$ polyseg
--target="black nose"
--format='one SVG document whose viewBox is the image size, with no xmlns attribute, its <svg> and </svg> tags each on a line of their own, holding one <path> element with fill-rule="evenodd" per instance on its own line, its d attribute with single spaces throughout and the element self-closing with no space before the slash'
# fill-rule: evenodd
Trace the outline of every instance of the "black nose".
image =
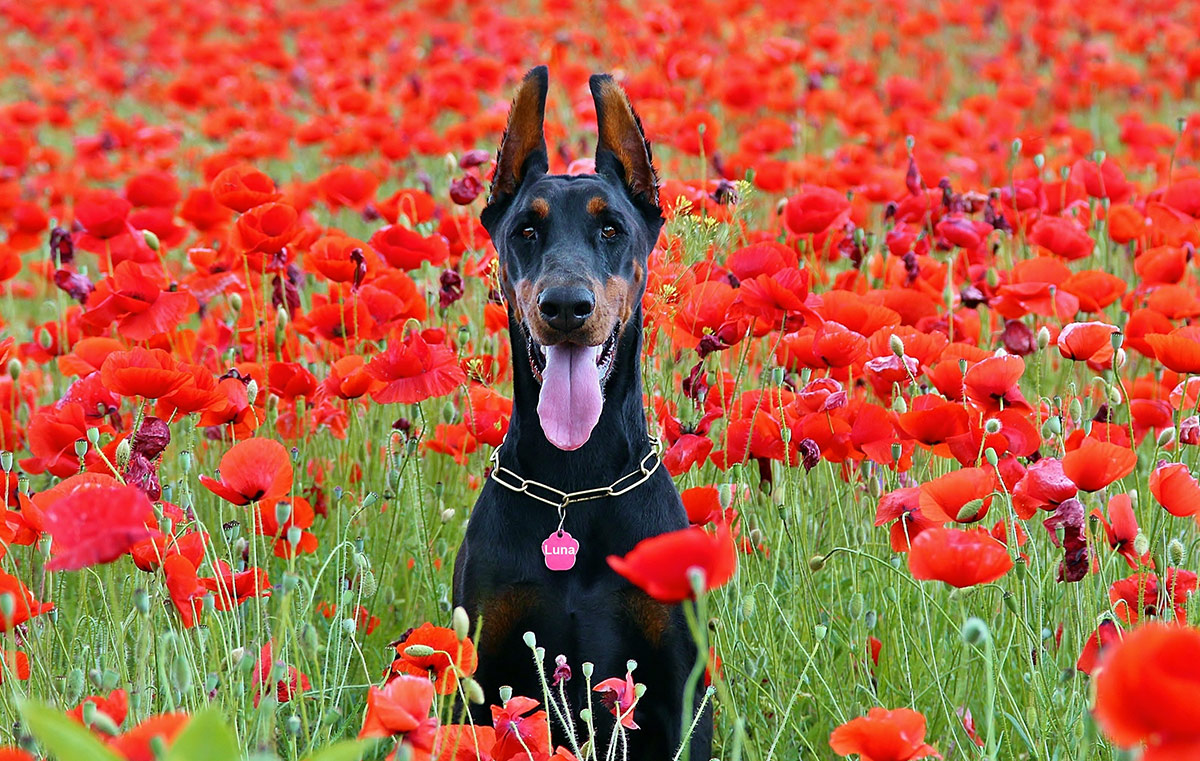
<svg viewBox="0 0 1200 761">
<path fill-rule="evenodd" d="M 595 302 L 594 294 L 588 288 L 573 286 L 555 286 L 543 290 L 538 298 L 539 311 L 544 319 L 552 328 L 564 332 L 572 331 L 583 325 L 594 310 Z"/>
</svg>

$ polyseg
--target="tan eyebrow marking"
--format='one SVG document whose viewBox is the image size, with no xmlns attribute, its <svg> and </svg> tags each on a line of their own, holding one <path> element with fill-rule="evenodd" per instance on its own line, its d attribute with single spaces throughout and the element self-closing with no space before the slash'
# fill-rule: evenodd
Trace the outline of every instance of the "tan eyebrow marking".
<svg viewBox="0 0 1200 761">
<path fill-rule="evenodd" d="M 590 199 L 586 207 L 589 214 L 598 215 L 607 208 L 607 203 L 602 197 L 597 196 Z"/>
<path fill-rule="evenodd" d="M 538 216 L 544 219 L 548 216 L 550 210 L 549 205 L 547 200 L 541 197 L 533 199 L 531 206 L 532 211 Z"/>
</svg>

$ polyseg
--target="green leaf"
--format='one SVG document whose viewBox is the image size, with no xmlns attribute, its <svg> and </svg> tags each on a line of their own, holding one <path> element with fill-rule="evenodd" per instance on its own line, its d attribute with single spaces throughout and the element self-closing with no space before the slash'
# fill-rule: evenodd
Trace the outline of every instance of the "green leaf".
<svg viewBox="0 0 1200 761">
<path fill-rule="evenodd" d="M 322 750 L 310 757 L 307 761 L 359 761 L 369 744 L 353 740 L 349 740 L 336 743 Z"/>
<path fill-rule="evenodd" d="M 242 757 L 243 753 L 238 744 L 234 731 L 226 724 L 221 715 L 216 709 L 209 708 L 193 716 L 171 745 L 164 761 L 233 761 Z"/>
<path fill-rule="evenodd" d="M 28 727 L 41 746 L 59 761 L 119 761 L 121 760 L 86 728 L 50 706 L 29 700 L 20 700 L 19 709 Z"/>
</svg>

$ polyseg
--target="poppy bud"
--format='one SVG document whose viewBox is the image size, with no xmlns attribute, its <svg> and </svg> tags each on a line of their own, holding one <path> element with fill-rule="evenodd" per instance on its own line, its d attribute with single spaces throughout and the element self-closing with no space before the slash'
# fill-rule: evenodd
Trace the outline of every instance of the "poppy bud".
<svg viewBox="0 0 1200 761">
<path fill-rule="evenodd" d="M 122 440 L 118 444 L 115 454 L 116 464 L 120 470 L 124 470 L 127 466 L 131 457 L 132 446 L 128 438 Z"/>
<path fill-rule="evenodd" d="M 1017 598 L 1010 592 L 1006 591 L 1003 596 L 1002 599 L 1005 605 L 1012 614 L 1019 617 L 1021 615 L 1019 610 Z"/>
<path fill-rule="evenodd" d="M 706 589 L 706 575 L 704 569 L 697 567 L 688 568 L 687 575 L 694 596 L 698 597 L 702 595 Z"/>
<path fill-rule="evenodd" d="M 276 503 L 274 510 L 275 514 L 275 519 L 278 525 L 283 525 L 287 523 L 292 514 L 292 505 L 286 501 L 280 501 Z"/>
<path fill-rule="evenodd" d="M 286 732 L 294 737 L 298 736 L 301 730 L 301 722 L 298 716 L 292 715 L 287 718 L 285 722 L 285 728 Z"/>
<path fill-rule="evenodd" d="M 441 415 L 443 422 L 449 424 L 453 424 L 457 418 L 457 408 L 452 402 L 447 401 L 442 405 Z"/>
<path fill-rule="evenodd" d="M 999 433 L 1002 428 L 1002 424 L 1000 420 L 996 418 L 991 418 L 986 421 L 984 428 L 985 432 L 989 435 L 993 435 Z"/>
<path fill-rule="evenodd" d="M 893 400 L 891 407 L 893 411 L 899 414 L 903 414 L 908 412 L 908 406 L 905 400 L 902 396 L 896 396 Z"/>
<path fill-rule="evenodd" d="M 43 328 L 39 331 L 38 338 L 38 342 L 42 349 L 49 350 L 53 344 L 53 337 L 47 329 Z"/>
<path fill-rule="evenodd" d="M 183 653 L 178 653 L 172 663 L 172 675 L 173 686 L 178 694 L 183 694 L 189 691 L 192 685 L 192 673 L 190 665 L 186 657 Z"/>
<path fill-rule="evenodd" d="M 998 461 L 998 457 L 995 449 L 991 447 L 987 447 L 984 453 L 986 461 L 993 467 L 997 466 Z"/>
<path fill-rule="evenodd" d="M 292 545 L 293 548 L 298 546 L 302 538 L 303 531 L 300 527 L 292 525 L 294 526 L 289 527 L 287 531 L 287 542 Z"/>
<path fill-rule="evenodd" d="M 1127 353 L 1122 347 L 1116 350 L 1113 361 L 1113 368 L 1118 370 L 1124 367 L 1127 362 Z"/>
<path fill-rule="evenodd" d="M 241 312 L 243 304 L 243 300 L 240 294 L 235 292 L 229 296 L 229 303 L 235 319 Z"/>
<path fill-rule="evenodd" d="M 897 334 L 891 334 L 889 341 L 889 345 L 890 349 L 895 356 L 902 359 L 905 355 L 905 347 L 902 339 Z"/>
<path fill-rule="evenodd" d="M 865 610 L 865 599 L 861 593 L 856 592 L 851 597 L 849 603 L 849 614 L 852 619 L 857 619 L 861 617 Z"/>
<path fill-rule="evenodd" d="M 467 613 L 462 606 L 456 606 L 452 614 L 452 627 L 458 639 L 461 640 L 466 639 L 469 635 L 469 618 Z"/>
<path fill-rule="evenodd" d="M 249 405 L 253 406 L 256 400 L 259 391 L 259 387 L 256 381 L 252 377 L 247 384 L 246 387 L 247 400 Z"/>
<path fill-rule="evenodd" d="M 445 524 L 451 521 L 455 516 L 455 512 L 452 508 L 448 508 L 443 510 L 440 517 L 441 523 Z"/>
<path fill-rule="evenodd" d="M 1050 341 L 1050 332 L 1047 326 L 1043 325 L 1037 332 L 1037 345 L 1040 350 L 1044 350 L 1048 345 Z"/>
<path fill-rule="evenodd" d="M 747 594 L 742 602 L 741 613 L 743 619 L 749 619 L 753 617 L 757 606 L 756 596 L 753 594 Z"/>
<path fill-rule="evenodd" d="M 523 636 L 523 640 L 527 647 L 533 650 L 536 646 L 536 635 L 531 631 L 526 631 Z"/>
<path fill-rule="evenodd" d="M 152 250 L 156 252 L 160 251 L 160 242 L 158 236 L 152 231 L 144 228 L 141 232 L 145 244 Z"/>
<path fill-rule="evenodd" d="M 828 627 L 822 624 L 817 624 L 814 628 L 814 634 L 817 641 L 819 642 L 824 640 L 828 634 Z"/>
<path fill-rule="evenodd" d="M 364 498 L 362 502 L 362 507 L 366 508 L 374 505 L 378 498 L 378 495 L 372 491 L 367 494 Z"/>
<path fill-rule="evenodd" d="M 344 618 L 341 623 L 341 628 L 345 634 L 352 637 L 357 631 L 357 622 L 352 618 Z"/>
<path fill-rule="evenodd" d="M 18 359 L 14 358 L 9 360 L 7 367 L 7 371 L 10 378 L 14 381 L 18 380 L 20 376 L 22 367 L 21 363 Z"/>
<path fill-rule="evenodd" d="M 1169 427 L 1160 432 L 1156 440 L 1156 447 L 1163 448 L 1170 446 L 1174 441 L 1176 437 L 1176 431 L 1174 427 Z"/>
<path fill-rule="evenodd" d="M 1011 152 L 1014 159 L 1020 156 L 1023 144 L 1021 138 L 1016 138 L 1012 141 L 1011 148 Z"/>
<path fill-rule="evenodd" d="M 990 638 L 990 633 L 985 622 L 977 617 L 970 617 L 964 624 L 961 631 L 962 638 L 968 644 L 977 646 L 982 644 Z"/>
<path fill-rule="evenodd" d="M 64 697 L 67 703 L 73 704 L 78 702 L 82 698 L 85 687 L 85 675 L 81 668 L 76 667 L 71 669 L 67 674 L 66 683 L 66 691 Z"/>
<path fill-rule="evenodd" d="M 477 681 L 470 677 L 459 680 L 468 701 L 473 704 L 482 705 L 485 701 L 485 695 L 483 690 Z"/>
<path fill-rule="evenodd" d="M 1033 162 L 1035 166 L 1039 171 L 1039 172 L 1043 170 L 1045 165 L 1045 156 L 1041 153 L 1037 153 L 1033 158 Z"/>
<path fill-rule="evenodd" d="M 1080 424 L 1082 419 L 1082 405 L 1078 398 L 1071 399 L 1069 406 L 1069 415 L 1073 423 L 1077 428 Z"/>
<path fill-rule="evenodd" d="M 1118 386 L 1114 384 L 1110 384 L 1107 389 L 1107 395 L 1110 406 L 1119 406 L 1123 400 L 1123 396 Z"/>
<path fill-rule="evenodd" d="M 732 503 L 733 495 L 733 485 L 727 482 L 718 485 L 718 500 L 722 510 L 727 510 Z"/>
<path fill-rule="evenodd" d="M 1168 544 L 1168 557 L 1170 565 L 1176 567 L 1180 567 L 1185 565 L 1187 561 L 1187 551 L 1185 545 L 1177 538 L 1172 538 Z"/>
<path fill-rule="evenodd" d="M 823 555 L 814 555 L 809 559 L 808 564 L 809 567 L 812 572 L 819 572 L 825 565 L 827 557 Z"/>
</svg>

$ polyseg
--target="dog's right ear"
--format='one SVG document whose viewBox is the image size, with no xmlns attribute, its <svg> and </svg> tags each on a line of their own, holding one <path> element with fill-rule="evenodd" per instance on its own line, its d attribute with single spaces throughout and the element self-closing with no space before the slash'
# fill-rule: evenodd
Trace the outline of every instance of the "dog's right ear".
<svg viewBox="0 0 1200 761">
<path fill-rule="evenodd" d="M 543 126 L 548 85 L 548 69 L 545 65 L 532 68 L 524 77 L 512 104 L 507 125 L 498 154 L 487 205 L 481 216 L 485 228 L 489 229 L 516 194 L 523 181 L 530 177 L 545 174 L 549 166 Z"/>
</svg>

